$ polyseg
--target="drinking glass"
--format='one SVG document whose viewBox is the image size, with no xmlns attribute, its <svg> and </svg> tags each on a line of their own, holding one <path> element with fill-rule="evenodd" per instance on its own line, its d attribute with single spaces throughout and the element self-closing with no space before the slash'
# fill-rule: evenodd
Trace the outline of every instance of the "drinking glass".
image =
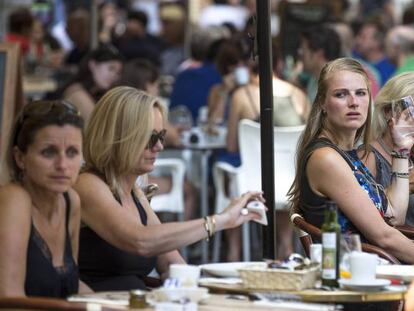
<svg viewBox="0 0 414 311">
<path fill-rule="evenodd" d="M 340 264 L 340 272 L 341 278 L 350 278 L 350 254 L 358 252 L 362 252 L 361 243 L 359 234 L 345 234 L 341 236 L 340 247 L 340 252 L 341 259 Z"/>
<path fill-rule="evenodd" d="M 409 149 L 412 143 L 414 134 L 414 101 L 412 96 L 407 96 L 402 98 L 391 101 L 389 105 L 385 105 L 383 109 L 384 114 L 387 121 L 392 119 L 394 124 L 394 130 L 392 134 L 394 142 L 403 148 L 407 145 L 407 149 Z"/>
</svg>

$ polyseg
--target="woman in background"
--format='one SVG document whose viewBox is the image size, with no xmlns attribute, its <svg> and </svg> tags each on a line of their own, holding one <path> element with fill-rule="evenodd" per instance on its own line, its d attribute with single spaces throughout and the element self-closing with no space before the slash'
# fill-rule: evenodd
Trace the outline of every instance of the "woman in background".
<svg viewBox="0 0 414 311">
<path fill-rule="evenodd" d="M 121 74 L 123 63 L 123 58 L 115 48 L 110 46 L 103 46 L 91 52 L 83 62 L 77 74 L 62 91 L 63 98 L 69 101 L 77 107 L 85 121 L 87 123 L 94 108 L 96 103 L 103 94 L 118 83 Z"/>
</svg>

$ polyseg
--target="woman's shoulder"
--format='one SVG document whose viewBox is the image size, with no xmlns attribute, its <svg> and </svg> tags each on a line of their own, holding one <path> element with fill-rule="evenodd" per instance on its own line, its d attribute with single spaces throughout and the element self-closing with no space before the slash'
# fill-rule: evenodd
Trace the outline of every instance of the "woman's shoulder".
<svg viewBox="0 0 414 311">
<path fill-rule="evenodd" d="M 22 220 L 25 219 L 25 221 L 30 221 L 30 218 L 32 206 L 32 200 L 30 194 L 21 186 L 17 184 L 11 183 L 6 185 L 5 185 L 0 188 L 0 218 L 6 221 L 6 219 L 14 219 L 15 222 L 17 218 Z"/>
<path fill-rule="evenodd" d="M 9 183 L 5 185 L 0 187 L 0 202 L 7 203 L 19 203 L 23 205 L 27 205 L 31 206 L 31 199 L 30 195 L 25 188 L 18 184 L 14 183 Z"/>
<path fill-rule="evenodd" d="M 83 86 L 83 85 L 77 82 L 75 82 L 66 87 L 64 91 L 63 92 L 63 96 L 66 97 L 70 97 L 72 94 L 80 92 L 84 92 L 87 93 L 87 92 Z"/>
<path fill-rule="evenodd" d="M 78 190 L 93 187 L 91 188 L 99 187 L 97 188 L 104 187 L 109 187 L 101 177 L 94 173 L 89 171 L 85 171 L 80 174 L 79 175 L 76 183 L 74 188 L 77 193 L 80 191 Z"/>
</svg>

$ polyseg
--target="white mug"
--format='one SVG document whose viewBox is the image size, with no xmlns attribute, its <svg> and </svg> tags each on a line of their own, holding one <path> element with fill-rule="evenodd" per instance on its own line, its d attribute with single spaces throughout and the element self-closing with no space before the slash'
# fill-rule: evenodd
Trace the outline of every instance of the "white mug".
<svg viewBox="0 0 414 311">
<path fill-rule="evenodd" d="M 235 80 L 237 85 L 244 85 L 248 84 L 249 80 L 249 72 L 248 68 L 243 66 L 240 66 L 236 68 L 234 72 Z"/>
<path fill-rule="evenodd" d="M 372 281 L 376 278 L 376 269 L 378 261 L 378 257 L 376 254 L 372 254 L 363 252 L 352 251 L 349 257 L 349 261 L 351 276 L 352 281 L 359 283 L 366 283 Z"/>
<path fill-rule="evenodd" d="M 200 267 L 194 265 L 178 264 L 171 264 L 169 270 L 169 277 L 171 278 L 178 279 L 181 286 L 184 287 L 197 287 L 198 285 L 198 281 L 200 277 Z"/>
</svg>

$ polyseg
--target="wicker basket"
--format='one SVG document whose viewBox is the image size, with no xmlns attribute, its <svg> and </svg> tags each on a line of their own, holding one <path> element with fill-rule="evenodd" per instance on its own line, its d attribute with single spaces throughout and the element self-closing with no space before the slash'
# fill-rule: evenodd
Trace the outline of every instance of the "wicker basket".
<svg viewBox="0 0 414 311">
<path fill-rule="evenodd" d="M 313 288 L 317 279 L 319 267 L 313 267 L 309 269 L 293 271 L 282 269 L 252 267 L 250 268 L 244 268 L 238 270 L 242 279 L 244 287 L 250 289 L 284 290 L 300 290 L 308 288 Z"/>
</svg>

